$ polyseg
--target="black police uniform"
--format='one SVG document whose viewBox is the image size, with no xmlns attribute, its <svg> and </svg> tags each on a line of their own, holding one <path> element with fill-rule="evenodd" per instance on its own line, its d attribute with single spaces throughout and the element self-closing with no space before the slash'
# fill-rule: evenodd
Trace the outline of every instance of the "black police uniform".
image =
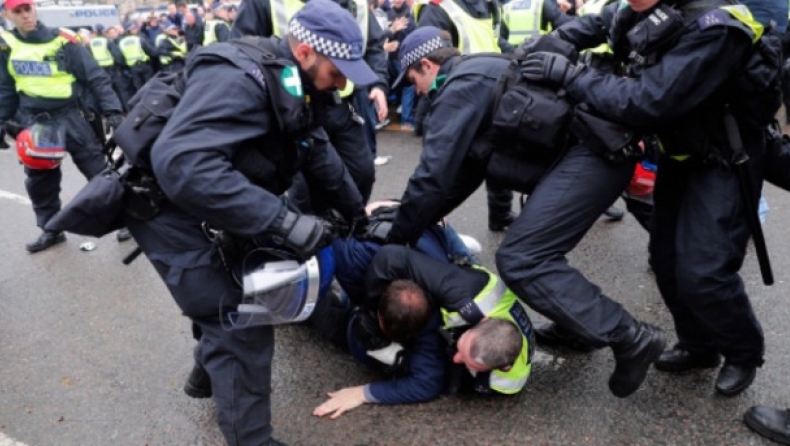
<svg viewBox="0 0 790 446">
<path fill-rule="evenodd" d="M 159 56 L 165 53 L 154 46 L 147 37 L 146 35 L 138 33 L 142 50 L 149 57 L 149 61 L 145 62 L 141 61 L 130 67 L 124 61 L 124 66 L 127 67 L 125 74 L 128 80 L 127 85 L 128 90 L 127 95 L 129 99 L 134 96 L 147 81 L 153 77 L 155 71 L 154 67 L 159 65 Z"/>
<path fill-rule="evenodd" d="M 21 124 L 26 127 L 36 122 L 64 126 L 66 130 L 66 149 L 82 174 L 89 179 L 105 168 L 106 160 L 94 131 L 82 116 L 77 104 L 81 92 L 78 83 L 90 90 L 94 98 L 98 100 L 101 110 L 105 116 L 118 115 L 122 112 L 121 105 L 112 88 L 109 76 L 99 66 L 88 50 L 75 39 L 62 47 L 66 70 L 75 77 L 76 81 L 72 86 L 73 96 L 68 99 L 53 99 L 30 97 L 16 92 L 14 80 L 8 72 L 8 60 L 10 49 L 4 41 L 0 43 L 0 123 L 4 123 L 17 115 Z M 25 185 L 36 215 L 37 226 L 43 228 L 49 219 L 60 210 L 61 204 L 59 196 L 62 174 L 60 168 L 49 170 L 35 170 L 24 168 L 27 176 Z M 23 38 L 16 30 L 12 31 L 18 40 L 31 44 L 49 42 L 60 35 L 60 30 L 46 27 L 39 22 L 36 29 Z"/>
<path fill-rule="evenodd" d="M 366 89 L 357 89 L 350 99 L 351 105 L 365 120 L 364 126 L 357 122 L 346 101 L 331 108 L 323 126 L 330 138 L 332 145 L 338 153 L 348 169 L 366 203 L 369 200 L 375 179 L 374 151 L 375 145 L 375 126 L 376 118 L 370 114 L 371 107 Z M 241 4 L 231 32 L 233 38 L 249 35 L 268 37 L 274 35 L 270 0 L 248 0 Z M 368 22 L 368 36 L 364 59 L 379 78 L 379 82 L 368 87 L 377 87 L 388 93 L 388 83 L 387 54 L 382 48 L 386 35 L 372 16 Z M 352 0 L 333 0 L 348 10 Z M 305 198 L 299 198 L 303 203 Z"/>
<path fill-rule="evenodd" d="M 162 71 L 170 73 L 178 72 L 184 68 L 186 53 L 181 53 L 179 48 L 170 40 L 170 37 L 166 37 L 160 41 L 156 48 L 161 58 L 162 57 L 166 57 L 170 58 L 170 62 L 166 65 L 162 64 Z"/>
<path fill-rule="evenodd" d="M 221 57 L 226 54 L 254 66 L 256 61 L 242 54 L 230 43 L 218 43 L 196 51 L 187 67 L 188 80 L 183 98 L 152 149 L 151 160 L 156 178 L 170 200 L 153 219 L 146 221 L 128 219 L 128 226 L 134 237 L 166 284 L 183 313 L 199 326 L 202 335 L 195 350 L 195 362 L 208 373 L 218 412 L 218 423 L 229 445 L 266 445 L 271 435 L 270 414 L 271 365 L 274 347 L 273 326 L 260 326 L 239 330 L 227 330 L 221 326 L 220 311 L 241 303 L 241 291 L 221 262 L 217 249 L 204 233 L 201 223 L 206 222 L 238 239 L 249 239 L 266 235 L 282 224 L 286 214 L 286 206 L 279 196 L 287 190 L 295 170 L 293 150 L 273 113 L 271 86 L 264 91 L 254 77 Z M 324 192 L 322 203 L 333 205 L 345 215 L 363 212 L 361 198 L 341 161 L 329 146 L 323 131 L 319 131 L 302 169 L 307 179 L 319 184 Z M 291 60 L 292 56 L 286 42 L 280 42 L 276 55 Z M 222 79 L 224 89 L 216 88 L 217 79 Z"/>
<path fill-rule="evenodd" d="M 486 183 L 489 215 L 489 225 L 491 229 L 501 230 L 510 224 L 513 195 L 512 191 Z M 438 5 L 430 3 L 423 6 L 419 16 L 417 26 L 432 26 L 450 33 L 453 46 L 457 48 L 459 44 L 459 38 L 457 28 L 446 12 Z M 453 1 L 470 16 L 479 19 L 497 19 L 492 13 L 492 8 L 498 8 L 497 2 L 491 2 L 484 0 L 443 0 L 447 1 Z M 421 98 L 417 103 L 418 112 L 415 117 L 415 126 L 421 133 L 425 132 L 424 114 L 429 107 L 426 98 Z M 497 42 L 502 52 L 511 52 L 515 49 L 507 40 L 500 35 Z M 543 3 L 552 3 L 550 0 Z M 555 3 L 555 7 L 559 11 Z"/>
<path fill-rule="evenodd" d="M 727 90 L 752 53 L 751 34 L 747 27 L 717 7 L 728 3 L 707 3 L 694 21 L 689 23 L 670 45 L 661 49 L 656 60 L 642 66 L 630 62 L 627 76 L 609 75 L 593 70 L 584 71 L 564 86 L 572 98 L 586 103 L 602 116 L 629 126 L 655 131 L 666 153 L 661 156 L 654 195 L 655 205 L 651 235 L 652 264 L 660 291 L 674 319 L 680 348 L 694 354 L 722 353 L 728 363 L 748 367 L 762 365 L 764 345 L 763 333 L 753 311 L 738 272 L 742 264 L 750 234 L 745 213 L 758 210 L 746 209 L 735 172 L 704 160 L 715 149 L 726 149 L 722 120 L 725 105 L 729 100 Z M 642 21 L 649 27 L 645 14 L 627 14 L 630 9 L 607 8 L 604 14 L 581 18 L 556 30 L 558 36 L 580 48 L 594 47 L 609 36 L 616 57 L 627 62 L 630 52 L 646 43 L 627 38 L 626 34 Z M 763 177 L 760 167 L 764 150 L 764 128 L 750 124 L 734 109 L 747 152 L 751 158 L 747 167 L 751 172 L 753 203 L 757 203 Z M 541 289 L 522 281 L 521 289 L 531 296 Z M 682 161 L 669 155 L 686 155 L 692 156 Z M 681 0 L 674 6 L 682 8 L 690 2 Z"/>
<path fill-rule="evenodd" d="M 535 309 L 553 317 L 555 305 L 570 307 L 555 316 L 584 334 L 585 338 L 599 347 L 610 344 L 616 328 L 631 325 L 632 319 L 620 305 L 602 294 L 599 289 L 568 264 L 564 255 L 573 249 L 596 220 L 626 186 L 634 169 L 633 161 L 613 166 L 581 145 L 570 148 L 547 175 L 551 160 L 534 159 L 521 166 L 519 191 L 530 194 L 519 216 L 510 228 L 496 255 L 498 270 L 513 291 Z M 477 158 L 482 147 L 495 147 L 491 119 L 486 120 L 497 81 L 508 65 L 507 59 L 492 57 L 474 57 L 456 65 L 434 99 L 429 117 L 454 116 L 453 120 L 443 120 L 441 126 L 432 121 L 427 129 L 421 161 L 410 181 L 388 238 L 391 243 L 413 243 L 427 227 L 462 203 L 487 176 L 486 165 Z M 448 72 L 453 60 L 443 64 L 440 72 Z"/>
<path fill-rule="evenodd" d="M 556 0 L 543 0 L 540 29 L 555 29 L 564 24 L 573 20 L 575 17 L 562 12 L 557 3 Z M 500 28 L 501 38 L 507 41 L 509 38 L 509 29 L 506 23 L 503 21 Z"/>
</svg>

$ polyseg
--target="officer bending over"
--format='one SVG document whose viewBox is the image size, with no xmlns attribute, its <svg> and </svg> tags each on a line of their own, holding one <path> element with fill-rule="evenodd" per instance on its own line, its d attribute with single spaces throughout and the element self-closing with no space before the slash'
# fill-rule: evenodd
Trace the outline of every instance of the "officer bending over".
<svg viewBox="0 0 790 446">
<path fill-rule="evenodd" d="M 650 365 L 663 350 L 664 342 L 659 329 L 636 320 L 620 305 L 605 295 L 567 262 L 565 255 L 574 248 L 598 218 L 626 187 L 634 169 L 633 159 L 614 164 L 580 143 L 566 149 L 551 146 L 539 151 L 530 142 L 499 135 L 489 114 L 499 80 L 510 67 L 510 61 L 501 57 L 485 55 L 460 58 L 454 49 L 442 47 L 438 28 L 420 27 L 403 42 L 399 55 L 404 68 L 399 79 L 406 77 L 414 84 L 417 93 L 433 96 L 421 161 L 410 180 L 390 230 L 383 225 L 374 226 L 371 235 L 385 243 L 410 244 L 431 224 L 457 207 L 488 177 L 530 196 L 496 254 L 497 268 L 509 289 L 532 308 L 574 330 L 596 347 L 611 346 L 617 363 L 609 382 L 610 390 L 618 397 L 630 395 L 640 386 Z"/>
<path fill-rule="evenodd" d="M 14 24 L 14 30 L 0 32 L 0 123 L 4 124 L 16 116 L 24 128 L 37 123 L 50 129 L 62 128 L 65 133 L 65 148 L 83 175 L 89 179 L 106 167 L 106 158 L 95 133 L 83 117 L 77 104 L 82 88 L 87 88 L 99 102 L 101 110 L 111 127 L 117 127 L 122 121 L 122 107 L 112 88 L 110 77 L 101 69 L 87 49 L 80 44 L 76 34 L 66 29 L 49 28 L 37 20 L 36 5 L 33 0 L 9 0 L 4 3 L 2 16 Z M 33 205 L 37 226 L 43 229 L 49 219 L 60 210 L 61 202 L 59 196 L 62 175 L 60 167 L 49 170 L 37 170 L 25 168 L 26 179 L 25 186 Z M 25 246 L 31 254 L 65 241 L 63 232 L 44 232 L 34 241 Z"/>
<path fill-rule="evenodd" d="M 361 35 L 349 14 L 328 0 L 313 0 L 290 20 L 288 40 L 255 38 L 247 42 L 266 51 L 265 57 L 247 55 L 249 49 L 244 42 L 217 43 L 194 52 L 186 69 L 187 80 L 183 97 L 151 150 L 151 162 L 156 179 L 169 200 L 154 218 L 144 221 L 128 218 L 129 229 L 163 280 L 181 309 L 203 332 L 194 351 L 195 365 L 184 390 L 192 397 L 214 397 L 220 429 L 229 445 L 273 445 L 270 401 L 274 331 L 272 325 L 227 330 L 221 321 L 242 302 L 242 293 L 229 270 L 238 270 L 245 252 L 257 246 L 284 246 L 306 259 L 334 237 L 332 227 L 318 217 L 291 212 L 281 198 L 298 170 L 324 193 L 319 203 L 336 208 L 349 222 L 360 216 L 366 221 L 361 197 L 344 167 L 313 119 L 323 116 L 318 106 L 328 100 L 326 93 L 344 87 L 348 79 L 363 86 L 376 78 L 362 59 Z M 215 231 L 220 231 L 237 245 L 236 255 L 224 245 L 220 251 Z M 215 88 L 217 80 L 222 78 L 225 88 Z"/>
</svg>

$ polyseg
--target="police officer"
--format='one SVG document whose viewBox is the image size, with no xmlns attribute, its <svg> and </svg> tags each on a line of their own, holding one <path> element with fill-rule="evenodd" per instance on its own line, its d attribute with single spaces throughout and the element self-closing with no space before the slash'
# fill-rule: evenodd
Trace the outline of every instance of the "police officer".
<svg viewBox="0 0 790 446">
<path fill-rule="evenodd" d="M 502 25 L 501 31 L 502 37 L 514 46 L 519 46 L 526 39 L 550 32 L 551 30 L 574 19 L 561 11 L 555 0 L 539 0 L 535 1 L 525 0 L 513 0 L 503 6 Z"/>
<path fill-rule="evenodd" d="M 332 228 L 316 216 L 293 213 L 279 196 L 286 191 L 295 172 L 300 169 L 322 191 L 321 204 L 335 207 L 349 222 L 364 213 L 363 202 L 342 163 L 328 145 L 324 133 L 313 129 L 309 138 L 302 134 L 313 126 L 305 116 L 322 117 L 320 110 L 305 110 L 326 101 L 321 92 L 344 88 L 347 78 L 362 86 L 376 79 L 362 59 L 362 37 L 352 18 L 335 4 L 325 0 L 313 0 L 290 21 L 288 40 L 254 39 L 274 57 L 248 57 L 241 43 L 219 43 L 197 50 L 190 59 L 183 98 L 151 150 L 151 162 L 156 179 L 169 200 L 155 217 L 146 221 L 128 219 L 129 229 L 167 286 L 180 309 L 203 331 L 195 351 L 195 366 L 184 389 L 191 397 L 215 397 L 220 428 L 229 445 L 279 444 L 271 440 L 270 388 L 274 335 L 272 325 L 226 330 L 219 314 L 241 303 L 242 293 L 224 265 L 236 268 L 241 259 L 223 248 L 222 255 L 212 241 L 207 225 L 231 237 L 241 247 L 252 243 L 279 243 L 307 257 L 333 239 Z M 225 88 L 215 88 L 220 78 Z"/>
<path fill-rule="evenodd" d="M 124 62 L 123 56 L 117 44 L 118 32 L 114 26 L 106 29 L 101 24 L 97 24 L 95 28 L 97 35 L 90 39 L 89 43 L 91 52 L 98 65 L 106 71 L 112 82 L 113 89 L 120 100 L 125 112 L 128 108 L 128 104 L 126 79 L 123 72 Z"/>
<path fill-rule="evenodd" d="M 49 28 L 38 22 L 35 2 L 31 0 L 7 0 L 3 8 L 3 16 L 14 24 L 15 30 L 0 33 L 0 122 L 4 123 L 18 114 L 23 127 L 37 122 L 50 128 L 63 127 L 66 133 L 66 149 L 84 176 L 89 179 L 105 168 L 106 160 L 94 131 L 83 118 L 77 106 L 81 86 L 88 88 L 101 105 L 101 110 L 111 126 L 116 127 L 122 120 L 120 103 L 111 86 L 110 78 L 97 64 L 87 49 L 80 44 L 75 34 L 69 30 Z M 25 184 L 35 212 L 37 226 L 43 228 L 49 219 L 59 211 L 61 203 L 59 198 L 61 170 L 57 168 L 53 170 L 25 170 L 27 177 Z M 41 251 L 66 240 L 64 234 L 44 231 L 35 241 L 25 246 L 30 253 Z"/>
<path fill-rule="evenodd" d="M 216 42 L 222 42 L 227 41 L 230 37 L 231 27 L 228 21 L 229 7 L 231 5 L 221 4 L 214 9 L 214 19 L 206 21 L 205 26 L 205 32 L 203 41 L 203 45 L 206 46 Z"/>
<path fill-rule="evenodd" d="M 511 226 L 496 256 L 498 270 L 510 290 L 534 309 L 563 323 L 597 347 L 610 346 L 614 353 L 616 368 L 609 381 L 610 390 L 618 397 L 628 396 L 640 387 L 650 365 L 663 350 L 664 342 L 659 329 L 638 321 L 568 264 L 565 255 L 575 247 L 600 214 L 608 207 L 625 187 L 634 169 L 634 161 L 612 164 L 580 144 L 563 151 L 559 148 L 549 156 L 538 157 L 522 150 L 522 156 L 514 160 L 515 180 L 509 184 L 530 196 L 517 219 Z M 408 76 L 418 94 L 432 95 L 431 122 L 424 139 L 423 157 L 411 178 L 391 227 L 382 224 L 371 226 L 370 236 L 385 243 L 410 244 L 431 224 L 454 209 L 473 193 L 486 178 L 494 157 L 518 147 L 505 147 L 512 139 L 503 141 L 497 137 L 488 112 L 496 92 L 495 87 L 509 65 L 506 59 L 486 55 L 460 60 L 456 49 L 442 47 L 440 31 L 432 26 L 419 28 L 404 41 L 399 54 L 403 69 L 398 80 Z M 434 119 L 433 116 L 453 116 L 453 119 Z"/>
<path fill-rule="evenodd" d="M 488 52 L 497 53 L 501 51 L 510 52 L 514 48 L 497 33 L 500 24 L 499 3 L 495 1 L 479 0 L 431 0 L 418 1 L 414 6 L 413 13 L 418 27 L 431 26 L 450 32 L 453 46 L 463 54 L 471 54 Z M 504 231 L 513 221 L 515 216 L 512 212 L 513 193 L 506 189 L 498 187 L 487 182 L 488 222 L 489 229 L 493 231 Z M 427 109 L 427 97 L 422 97 L 418 104 L 418 108 Z M 556 10 L 556 4 L 549 0 L 546 4 L 554 4 Z M 416 125 L 423 129 L 422 121 Z"/>
<path fill-rule="evenodd" d="M 357 88 L 352 92 L 350 88 L 340 94 L 345 97 L 340 104 L 330 109 L 330 116 L 326 119 L 324 126 L 334 147 L 343 160 L 365 201 L 370 198 L 375 177 L 374 155 L 375 141 L 375 120 L 383 121 L 388 114 L 386 97 L 388 86 L 387 54 L 383 49 L 385 34 L 381 29 L 376 20 L 369 17 L 369 11 L 366 0 L 335 0 L 339 5 L 352 12 L 364 37 L 365 45 L 365 60 L 378 76 L 378 80 L 366 90 Z M 232 37 L 247 35 L 283 37 L 287 31 L 287 20 L 306 4 L 301 0 L 250 0 L 241 3 L 232 31 Z M 378 116 L 371 114 L 371 99 L 378 109 Z"/>
<path fill-rule="evenodd" d="M 154 70 L 151 64 L 154 59 L 159 55 L 159 51 L 151 45 L 148 39 L 139 35 L 139 27 L 136 23 L 132 23 L 126 26 L 127 35 L 120 39 L 118 45 L 121 51 L 130 82 L 128 84 L 127 95 L 129 99 L 153 76 Z"/>
<path fill-rule="evenodd" d="M 750 160 L 741 166 L 750 175 L 751 203 L 757 202 L 763 177 L 760 167 L 764 151 L 765 124 L 774 117 L 768 101 L 776 99 L 756 96 L 732 87 L 749 60 L 763 60 L 753 47 L 763 30 L 745 7 L 724 2 L 629 0 L 627 6 L 605 8 L 603 14 L 585 16 L 554 31 L 559 37 L 579 48 L 592 47 L 610 39 L 615 59 L 625 64 L 621 72 L 611 73 L 577 67 L 562 56 L 546 53 L 528 55 L 526 77 L 565 89 L 572 99 L 583 102 L 600 117 L 658 136 L 662 148 L 654 194 L 655 205 L 651 234 L 651 256 L 658 287 L 673 317 L 679 342 L 656 362 L 656 368 L 670 373 L 718 366 L 722 354 L 726 360 L 716 380 L 716 391 L 723 395 L 735 395 L 750 386 L 763 359 L 764 337 L 739 275 L 750 233 L 746 214 L 758 212 L 748 208 L 734 167 L 729 164 L 737 153 L 731 140 L 721 136 L 739 131 Z M 515 257 L 501 269 L 516 290 L 541 292 L 517 273 L 506 273 L 520 264 Z M 564 328 L 573 330 L 572 321 L 555 320 Z M 760 70 L 761 64 L 748 63 L 750 68 Z M 769 116 L 758 118 L 764 109 Z"/>
<path fill-rule="evenodd" d="M 171 73 L 179 71 L 183 68 L 188 51 L 185 39 L 181 35 L 181 29 L 174 23 L 170 22 L 165 25 L 164 34 L 157 35 L 155 43 L 157 50 L 160 54 L 159 59 L 162 71 Z"/>
</svg>

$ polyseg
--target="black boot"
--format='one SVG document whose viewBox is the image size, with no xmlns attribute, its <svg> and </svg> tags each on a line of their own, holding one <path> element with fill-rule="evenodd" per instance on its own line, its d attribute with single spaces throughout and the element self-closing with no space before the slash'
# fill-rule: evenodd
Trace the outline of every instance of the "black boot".
<svg viewBox="0 0 790 446">
<path fill-rule="evenodd" d="M 0 130 L 0 149 L 5 150 L 9 149 L 10 147 L 6 140 L 6 131 L 4 130 Z"/>
<path fill-rule="evenodd" d="M 701 354 L 699 353 L 692 353 L 676 346 L 672 349 L 663 352 L 655 363 L 655 368 L 661 371 L 679 373 L 695 369 L 705 369 L 717 367 L 720 363 L 719 353 L 713 352 Z"/>
<path fill-rule="evenodd" d="M 609 383 L 610 390 L 616 397 L 623 398 L 629 396 L 638 389 L 644 380 L 650 365 L 663 353 L 666 343 L 662 330 L 647 323 L 635 321 L 633 326 L 627 328 L 621 337 L 623 340 L 612 343 L 611 347 L 614 353 L 616 364 L 615 369 L 610 378 Z"/>
<path fill-rule="evenodd" d="M 769 439 L 784 445 L 790 445 L 790 410 L 778 409 L 761 406 L 753 406 L 744 414 L 744 421 L 747 426 L 759 434 Z"/>
<path fill-rule="evenodd" d="M 715 386 L 717 392 L 722 395 L 727 396 L 733 396 L 739 394 L 751 385 L 755 378 L 756 374 L 756 367 L 752 366 L 726 363 L 721 369 L 717 378 Z"/>
<path fill-rule="evenodd" d="M 42 251 L 48 249 L 56 244 L 64 242 L 66 239 L 64 232 L 55 232 L 45 231 L 33 242 L 26 244 L 26 249 L 31 253 Z"/>
<path fill-rule="evenodd" d="M 195 364 L 184 387 L 184 392 L 189 396 L 193 398 L 209 398 L 212 396 L 211 379 L 201 365 Z"/>
<path fill-rule="evenodd" d="M 490 231 L 496 232 L 500 232 L 504 231 L 514 222 L 517 217 L 515 213 L 511 212 L 503 216 L 489 216 L 488 226 Z"/>
<path fill-rule="evenodd" d="M 586 353 L 596 349 L 582 339 L 577 337 L 563 329 L 552 321 L 551 323 L 535 324 L 534 327 L 535 340 L 538 345 L 542 347 L 547 347 L 558 348 L 556 347 L 566 348 Z"/>
<path fill-rule="evenodd" d="M 118 242 L 123 242 L 128 240 L 132 238 L 132 236 L 128 229 L 129 228 L 122 228 L 118 230 L 116 234 L 116 238 Z"/>
<path fill-rule="evenodd" d="M 621 209 L 615 206 L 610 206 L 603 214 L 611 221 L 620 221 L 624 218 L 625 212 Z"/>
</svg>

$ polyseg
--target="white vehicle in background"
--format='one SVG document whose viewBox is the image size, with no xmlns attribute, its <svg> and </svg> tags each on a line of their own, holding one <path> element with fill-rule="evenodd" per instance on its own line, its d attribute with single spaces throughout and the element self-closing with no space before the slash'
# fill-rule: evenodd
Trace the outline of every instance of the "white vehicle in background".
<svg viewBox="0 0 790 446">
<path fill-rule="evenodd" d="M 53 5 L 38 4 L 37 9 L 38 19 L 48 27 L 63 27 L 75 30 L 82 28 L 92 29 L 98 24 L 102 24 L 105 28 L 120 24 L 120 16 L 117 7 L 113 5 L 81 5 L 75 6 Z M 10 21 L 6 21 L 8 25 L 11 25 Z"/>
</svg>

